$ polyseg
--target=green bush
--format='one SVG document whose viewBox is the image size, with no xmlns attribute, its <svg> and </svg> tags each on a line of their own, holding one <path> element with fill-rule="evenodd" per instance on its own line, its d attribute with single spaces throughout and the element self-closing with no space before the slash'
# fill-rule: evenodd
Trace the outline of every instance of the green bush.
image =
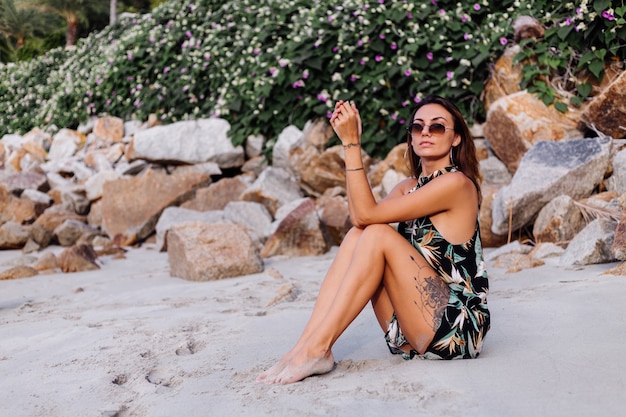
<svg viewBox="0 0 626 417">
<path fill-rule="evenodd" d="M 150 14 L 128 19 L 80 41 L 74 51 L 54 50 L 40 58 L 11 67 L 0 67 L 0 133 L 24 132 L 36 126 L 74 127 L 90 116 L 106 114 L 143 120 L 153 112 L 165 123 L 194 118 L 218 116 L 230 121 L 233 143 L 242 144 L 249 135 L 261 133 L 271 140 L 290 123 L 302 128 L 307 120 L 329 116 L 337 99 L 351 99 L 358 105 L 364 120 L 364 148 L 372 155 L 382 155 L 403 138 L 405 120 L 413 103 L 430 92 L 453 98 L 470 121 L 485 119 L 480 95 L 492 64 L 512 38 L 512 21 L 520 14 L 532 14 L 551 26 L 576 10 L 559 2 L 537 1 L 481 1 L 464 4 L 455 1 L 349 0 L 338 2 L 323 0 L 227 0 L 171 0 L 160 5 Z M 583 17 L 590 23 L 600 21 L 605 29 L 620 28 L 613 40 L 596 36 L 595 40 L 606 51 L 603 60 L 624 53 L 610 48 L 623 41 L 620 20 L 608 20 L 600 15 Z M 585 41 L 572 40 L 565 36 L 562 44 L 583 58 L 587 52 Z M 524 45 L 525 57 L 538 56 L 544 42 Z M 580 28 L 578 35 L 598 33 L 599 26 Z M 543 80 L 526 74 L 525 81 L 530 87 Z M 610 11 L 621 18 L 617 9 L 605 8 Z M 552 42 L 552 32 L 545 39 Z"/>
</svg>

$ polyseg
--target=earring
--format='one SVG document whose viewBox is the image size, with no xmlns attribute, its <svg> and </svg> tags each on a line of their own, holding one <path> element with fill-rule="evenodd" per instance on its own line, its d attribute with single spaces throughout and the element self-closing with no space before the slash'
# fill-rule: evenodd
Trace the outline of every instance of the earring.
<svg viewBox="0 0 626 417">
<path fill-rule="evenodd" d="M 453 157 L 453 151 L 454 147 L 451 147 L 450 152 L 450 164 L 454 166 L 455 165 Z"/>
<path fill-rule="evenodd" d="M 405 149 L 404 156 L 404 160 L 406 160 L 407 159 L 409 147 L 410 145 Z"/>
</svg>

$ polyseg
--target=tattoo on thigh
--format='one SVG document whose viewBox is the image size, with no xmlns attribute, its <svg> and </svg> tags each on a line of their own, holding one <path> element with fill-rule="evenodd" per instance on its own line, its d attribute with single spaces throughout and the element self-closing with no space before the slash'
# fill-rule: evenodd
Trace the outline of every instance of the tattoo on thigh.
<svg viewBox="0 0 626 417">
<path fill-rule="evenodd" d="M 422 311 L 422 314 L 432 322 L 433 331 L 437 331 L 441 323 L 449 298 L 449 287 L 436 275 L 430 275 L 432 269 L 421 265 L 411 256 L 411 260 L 415 263 L 419 270 L 418 274 L 419 278 L 415 276 L 413 277 L 420 299 L 414 300 L 414 304 Z M 429 274 L 422 277 L 422 270 L 426 270 Z"/>
</svg>

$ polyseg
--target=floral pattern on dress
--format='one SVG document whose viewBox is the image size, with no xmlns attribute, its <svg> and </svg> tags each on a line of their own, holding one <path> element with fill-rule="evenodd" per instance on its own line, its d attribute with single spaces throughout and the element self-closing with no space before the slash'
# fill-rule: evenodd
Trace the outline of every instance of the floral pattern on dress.
<svg viewBox="0 0 626 417">
<path fill-rule="evenodd" d="M 442 318 L 442 322 L 426 352 L 419 357 L 430 359 L 474 358 L 478 356 L 482 348 L 484 338 L 490 327 L 490 313 L 487 306 L 488 280 L 480 237 L 478 221 L 472 239 L 462 244 L 452 244 L 445 240 L 432 223 L 429 217 L 424 217 L 399 223 L 397 229 L 422 255 L 429 264 L 450 288 L 450 298 Z M 420 177 L 417 184 L 411 192 L 426 184 L 434 178 L 447 172 L 454 172 L 458 169 L 452 165 L 425 177 Z M 416 351 L 409 355 L 403 355 L 408 359 L 416 356 Z"/>
</svg>

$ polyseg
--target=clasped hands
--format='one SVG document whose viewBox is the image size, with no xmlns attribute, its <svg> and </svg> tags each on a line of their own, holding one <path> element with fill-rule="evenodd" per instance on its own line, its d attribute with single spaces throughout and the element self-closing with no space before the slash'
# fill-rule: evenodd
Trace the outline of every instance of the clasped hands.
<svg viewBox="0 0 626 417">
<path fill-rule="evenodd" d="M 353 144 L 361 144 L 362 124 L 359 112 L 355 104 L 340 100 L 336 104 L 332 115 L 330 119 L 330 123 L 333 129 L 341 141 L 344 147 Z"/>
</svg>

